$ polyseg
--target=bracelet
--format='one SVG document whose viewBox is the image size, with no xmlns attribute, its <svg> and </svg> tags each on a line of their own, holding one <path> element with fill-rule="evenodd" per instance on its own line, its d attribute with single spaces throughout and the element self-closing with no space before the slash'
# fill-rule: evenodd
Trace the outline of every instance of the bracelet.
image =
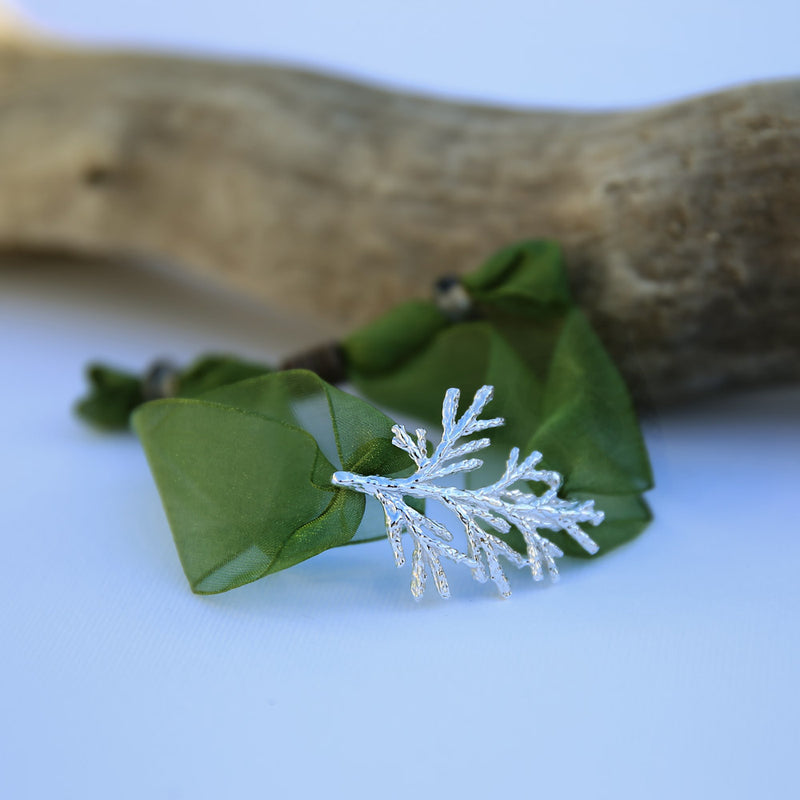
<svg viewBox="0 0 800 800">
<path fill-rule="evenodd" d="M 126 426 L 129 414 L 145 449 L 189 584 L 198 594 L 224 591 L 286 568 L 333 547 L 383 537 L 375 525 L 362 524 L 367 495 L 379 501 L 397 565 L 404 564 L 403 538 L 412 540 L 412 594 L 420 598 L 430 576 L 441 596 L 450 595 L 442 558 L 468 567 L 477 581 L 491 580 L 505 597 L 511 590 L 500 560 L 531 569 L 534 579 L 557 575 L 556 557 L 607 552 L 641 533 L 652 516 L 642 494 L 653 485 L 649 459 L 627 388 L 585 317 L 572 301 L 559 247 L 550 241 L 529 241 L 502 249 L 471 275 L 439 282 L 435 300 L 407 302 L 314 357 L 328 379 L 349 381 L 361 394 L 381 407 L 443 428 L 435 448 L 422 427 L 413 435 L 370 403 L 303 369 L 278 370 L 228 357 L 206 357 L 183 371 L 161 363 L 142 379 L 99 365 L 90 368 L 91 393 L 77 408 L 90 423 L 106 427 Z M 475 398 L 459 418 L 457 409 L 461 393 Z M 490 399 L 497 418 L 479 418 Z M 469 438 L 491 427 L 492 437 Z"/>
</svg>

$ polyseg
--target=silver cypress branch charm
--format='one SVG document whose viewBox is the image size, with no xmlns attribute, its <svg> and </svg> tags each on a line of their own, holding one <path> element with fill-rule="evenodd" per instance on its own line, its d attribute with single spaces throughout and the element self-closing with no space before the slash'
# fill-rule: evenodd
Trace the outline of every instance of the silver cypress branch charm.
<svg viewBox="0 0 800 800">
<path fill-rule="evenodd" d="M 558 472 L 536 469 L 543 455 L 536 450 L 520 463 L 518 447 L 511 450 L 503 474 L 494 484 L 478 489 L 466 489 L 433 483 L 444 477 L 476 470 L 484 464 L 480 458 L 468 457 L 490 445 L 489 437 L 477 438 L 458 444 L 462 438 L 505 424 L 502 418 L 478 419 L 493 394 L 493 386 L 482 386 L 461 418 L 457 419 L 460 391 L 452 387 L 445 395 L 442 412 L 443 437 L 429 457 L 427 431 L 418 428 L 413 438 L 401 424 L 393 426 L 393 445 L 408 453 L 416 466 L 416 471 L 406 479 L 359 475 L 348 472 L 336 472 L 332 479 L 333 484 L 374 496 L 383 506 L 389 538 L 398 567 L 405 565 L 402 535 L 408 533 L 413 541 L 411 592 L 417 598 L 421 597 L 430 573 L 441 597 L 449 597 L 449 588 L 442 558 L 470 567 L 475 579 L 481 582 L 491 579 L 504 597 L 511 594 L 510 586 L 499 559 L 503 558 L 520 568 L 530 567 L 534 580 L 542 580 L 546 571 L 554 581 L 558 576 L 555 559 L 564 554 L 558 547 L 539 533 L 540 529 L 566 532 L 589 553 L 596 553 L 599 546 L 579 527 L 580 523 L 601 524 L 604 513 L 594 508 L 594 501 L 567 501 L 556 496 L 562 480 Z M 466 553 L 452 547 L 453 534 L 445 525 L 422 514 L 405 501 L 406 496 L 437 501 L 454 514 L 466 534 Z M 513 525 L 522 535 L 526 544 L 527 556 L 521 555 L 496 534 L 509 533 Z M 525 482 L 544 483 L 548 488 L 539 496 L 514 487 Z"/>
</svg>

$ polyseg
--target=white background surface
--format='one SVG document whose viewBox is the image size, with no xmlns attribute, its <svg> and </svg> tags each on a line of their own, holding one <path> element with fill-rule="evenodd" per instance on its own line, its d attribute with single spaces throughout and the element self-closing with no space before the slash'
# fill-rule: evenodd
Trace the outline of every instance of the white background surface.
<svg viewBox="0 0 800 800">
<path fill-rule="evenodd" d="M 327 68 L 387 83 L 446 94 L 524 104 L 531 103 L 585 107 L 652 103 L 752 79 L 797 75 L 800 70 L 800 5 L 794 0 L 684 0 L 656 3 L 639 0 L 479 0 L 294 0 L 280 3 L 273 0 L 125 0 L 19 0 L 18 5 L 56 32 L 66 32 L 83 39 L 260 58 L 268 57 Z"/>
<path fill-rule="evenodd" d="M 0 473 L 3 570 L 0 588 L 0 796 L 11 798 L 409 797 L 543 796 L 609 798 L 794 797 L 798 720 L 798 481 L 800 477 L 800 389 L 790 388 L 728 397 L 665 413 L 645 426 L 659 487 L 650 496 L 657 519 L 639 540 L 595 562 L 565 564 L 560 585 L 541 587 L 514 573 L 514 597 L 507 602 L 452 570 L 454 599 L 411 601 L 407 573 L 395 570 L 387 543 L 336 550 L 250 586 L 217 597 L 195 598 L 186 586 L 142 452 L 134 438 L 97 435 L 70 417 L 69 406 L 82 391 L 83 363 L 96 356 L 138 369 L 164 352 L 182 360 L 211 348 L 267 358 L 317 340 L 319 331 L 154 275 L 69 264 L 0 266 Z M 797 4 L 675 3 L 655 9 L 636 3 L 421 4 L 299 3 L 102 3 L 31 0 L 26 4 L 52 26 L 89 36 L 290 57 L 420 87 L 510 100 L 597 105 L 664 99 L 747 78 L 765 78 L 798 71 Z"/>
</svg>

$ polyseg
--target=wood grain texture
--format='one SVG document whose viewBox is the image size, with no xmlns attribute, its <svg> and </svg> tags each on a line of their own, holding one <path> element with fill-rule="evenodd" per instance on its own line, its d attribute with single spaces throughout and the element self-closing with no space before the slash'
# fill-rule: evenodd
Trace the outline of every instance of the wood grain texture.
<svg viewBox="0 0 800 800">
<path fill-rule="evenodd" d="M 437 275 L 471 270 L 494 249 L 518 239 L 542 236 L 562 241 L 576 295 L 637 392 L 647 391 L 660 403 L 685 399 L 722 387 L 800 378 L 800 81 L 754 85 L 648 110 L 620 113 L 560 113 L 483 107 L 389 92 L 325 76 L 272 66 L 76 50 L 9 39 L 0 48 L 0 250 L 83 254 L 112 259 L 119 256 L 157 259 L 263 299 L 265 304 L 316 317 L 342 333 L 407 297 L 426 295 Z"/>
</svg>

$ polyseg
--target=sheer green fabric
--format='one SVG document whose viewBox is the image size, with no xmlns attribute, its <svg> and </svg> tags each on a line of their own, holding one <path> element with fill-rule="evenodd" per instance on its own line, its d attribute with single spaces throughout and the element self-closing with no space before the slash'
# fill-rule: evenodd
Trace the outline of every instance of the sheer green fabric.
<svg viewBox="0 0 800 800">
<path fill-rule="evenodd" d="M 651 516 L 641 494 L 653 485 L 648 455 L 625 383 L 586 319 L 572 302 L 560 249 L 554 242 L 523 242 L 498 252 L 463 282 L 481 313 L 482 321 L 438 326 L 424 344 L 393 351 L 391 370 L 351 369 L 351 380 L 362 393 L 385 407 L 413 415 L 429 423 L 438 423 L 442 397 L 449 386 L 458 386 L 467 397 L 484 383 L 496 386 L 491 412 L 506 419 L 506 426 L 494 432 L 484 468 L 465 477 L 468 485 L 478 487 L 490 481 L 501 469 L 510 447 L 517 446 L 527 453 L 537 449 L 544 454 L 543 467 L 559 471 L 565 478 L 562 496 L 573 499 L 597 498 L 596 506 L 606 512 L 606 520 L 591 532 L 603 553 L 641 533 Z M 556 535 L 557 544 L 574 555 L 586 555 L 563 535 Z M 385 341 L 400 342 L 401 338 L 381 329 Z M 523 551 L 522 542 L 512 535 L 509 542 Z M 349 355 L 349 339 L 344 350 Z"/>
<path fill-rule="evenodd" d="M 131 412 L 145 401 L 140 377 L 122 370 L 100 364 L 90 364 L 86 370 L 86 377 L 89 384 L 89 393 L 77 402 L 74 410 L 82 419 L 97 428 L 108 430 L 123 430 L 128 428 Z"/>
<path fill-rule="evenodd" d="M 374 519 L 371 530 L 358 530 L 365 511 L 363 495 L 332 487 L 330 477 L 337 468 L 365 474 L 399 475 L 411 466 L 407 455 L 391 445 L 391 420 L 368 404 L 303 371 L 267 374 L 269 367 L 223 356 L 202 358 L 179 375 L 178 398 L 145 403 L 139 378 L 96 365 L 90 373 L 92 391 L 78 408 L 83 417 L 106 427 L 124 427 L 134 407 L 133 424 L 143 443 L 164 504 L 187 577 L 196 592 L 220 592 L 287 567 L 334 546 L 382 536 L 382 519 Z M 595 500 L 606 520 L 591 532 L 603 553 L 640 533 L 651 517 L 641 494 L 653 485 L 648 456 L 625 384 L 583 314 L 573 304 L 559 246 L 549 241 L 528 241 L 502 249 L 462 281 L 478 312 L 479 320 L 452 322 L 431 301 L 406 302 L 353 334 L 342 343 L 348 378 L 369 399 L 394 412 L 438 426 L 445 390 L 457 386 L 467 398 L 485 383 L 496 387 L 491 414 L 504 417 L 507 425 L 494 431 L 483 469 L 464 476 L 468 486 L 480 487 L 496 479 L 512 446 L 544 453 L 543 467 L 559 471 L 565 478 L 562 497 Z M 553 539 L 567 554 L 586 555 L 568 537 L 555 533 Z M 508 542 L 524 552 L 523 541 L 512 530 Z"/>
<path fill-rule="evenodd" d="M 370 405 L 326 384 L 310 372 L 292 371 L 260 377 L 220 388 L 200 399 L 166 399 L 144 404 L 134 413 L 133 425 L 141 440 L 163 502 L 183 567 L 193 590 L 201 594 L 224 591 L 300 562 L 329 548 L 349 542 L 357 530 L 364 511 L 364 496 L 333 487 L 330 480 L 335 469 L 391 474 L 408 467 L 408 457 L 391 445 L 391 420 Z"/>
<path fill-rule="evenodd" d="M 519 314 L 529 318 L 540 318 L 565 311 L 573 304 L 560 246 L 556 242 L 545 240 L 534 240 L 518 243 L 502 249 L 490 257 L 479 269 L 463 278 L 463 284 L 475 302 L 488 305 L 494 310 L 504 313 Z"/>
<path fill-rule="evenodd" d="M 90 392 L 75 405 L 76 413 L 89 424 L 105 430 L 125 430 L 129 428 L 131 413 L 148 399 L 144 394 L 144 377 L 102 364 L 92 364 L 86 369 Z M 271 367 L 223 355 L 207 355 L 198 359 L 176 375 L 176 397 L 196 397 L 211 389 L 271 372 Z"/>
<path fill-rule="evenodd" d="M 348 373 L 356 375 L 368 375 L 388 372 L 412 354 L 425 349 L 435 335 L 450 324 L 447 319 L 432 301 L 414 300 L 400 305 L 350 335 L 344 344 L 348 366 Z"/>
</svg>

